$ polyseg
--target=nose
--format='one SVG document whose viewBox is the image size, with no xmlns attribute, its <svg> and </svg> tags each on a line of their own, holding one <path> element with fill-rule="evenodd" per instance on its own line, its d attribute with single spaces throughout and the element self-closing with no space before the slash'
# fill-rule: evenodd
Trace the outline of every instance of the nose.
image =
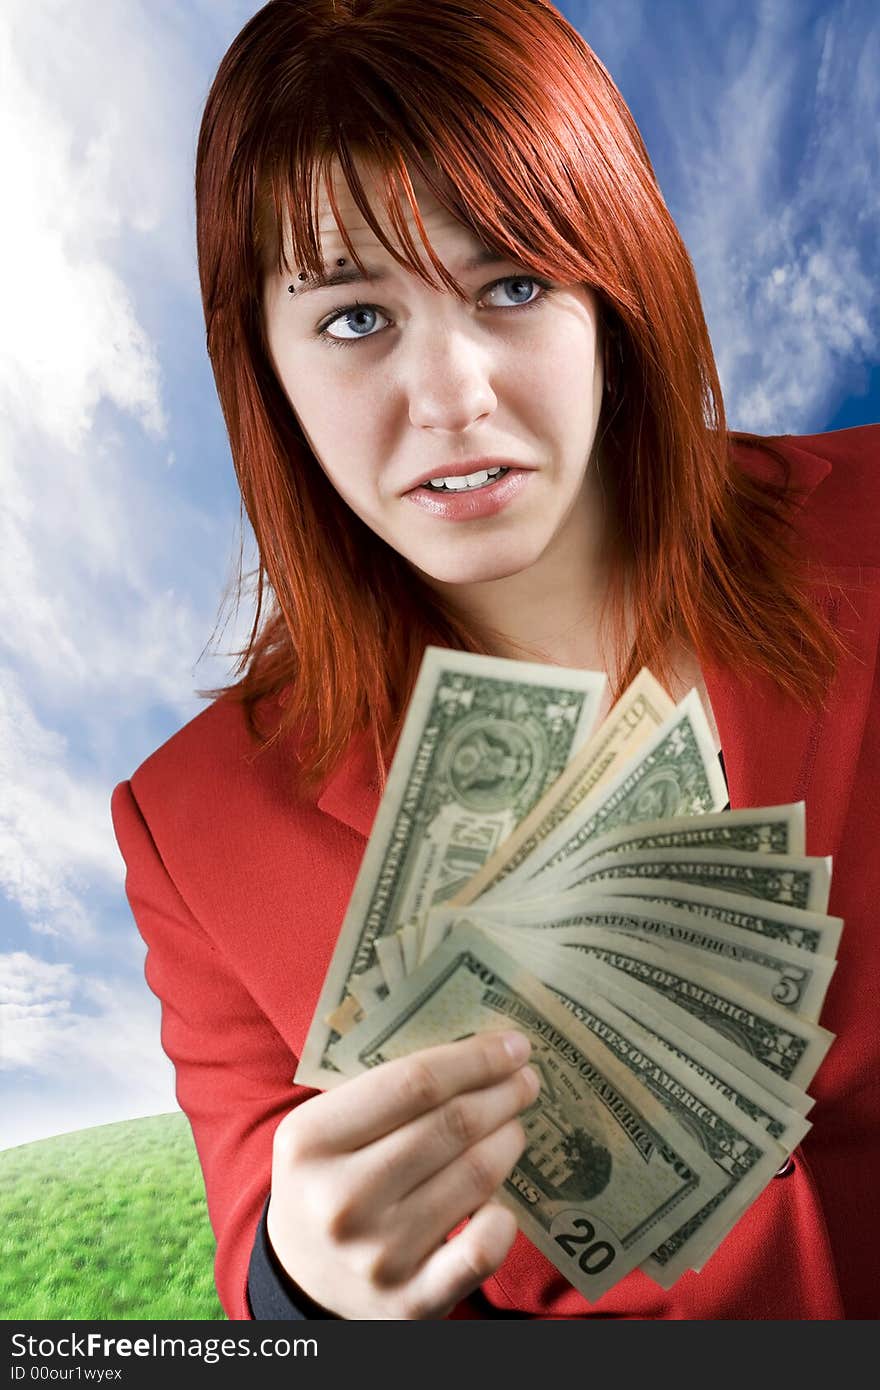
<svg viewBox="0 0 880 1390">
<path fill-rule="evenodd" d="M 490 366 L 485 352 L 464 333 L 435 329 L 430 342 L 413 343 L 412 355 L 406 369 L 410 421 L 414 427 L 458 433 L 495 411 L 497 398 L 490 380 Z"/>
</svg>

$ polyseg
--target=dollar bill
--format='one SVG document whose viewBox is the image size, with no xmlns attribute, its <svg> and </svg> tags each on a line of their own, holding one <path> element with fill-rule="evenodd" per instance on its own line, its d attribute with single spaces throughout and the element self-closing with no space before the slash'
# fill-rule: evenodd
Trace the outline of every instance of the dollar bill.
<svg viewBox="0 0 880 1390">
<path fill-rule="evenodd" d="M 588 842 L 582 864 L 610 853 L 626 854 L 648 851 L 668 851 L 717 849 L 742 853 L 778 855 L 803 855 L 805 851 L 805 802 L 801 802 L 770 808 L 751 808 L 628 825 Z"/>
<path fill-rule="evenodd" d="M 655 878 L 680 884 L 731 892 L 806 911 L 824 913 L 828 905 L 831 877 L 831 858 L 779 855 L 758 857 L 745 853 L 707 849 L 662 853 L 653 850 L 623 854 L 613 853 L 591 860 L 571 874 L 556 879 L 549 886 L 553 893 L 583 888 L 596 889 L 605 884 L 606 892 L 613 881 L 622 879 Z"/>
<path fill-rule="evenodd" d="M 509 901 L 519 896 L 556 890 L 560 879 L 572 865 L 579 863 L 590 841 L 623 827 L 667 817 L 690 816 L 719 811 L 727 802 L 727 788 L 715 753 L 712 738 L 696 689 L 691 691 L 675 708 L 671 715 L 610 781 L 588 797 L 538 845 L 534 853 L 481 894 L 477 901 Z"/>
<path fill-rule="evenodd" d="M 773 1075 L 805 1091 L 835 1037 L 817 1024 L 793 1015 L 719 972 L 705 968 L 698 953 L 687 947 L 667 947 L 597 927 L 585 938 L 557 948 L 540 931 L 522 930 L 516 935 L 516 955 L 535 975 L 546 960 L 559 960 L 559 951 L 573 953 L 569 967 L 575 970 L 578 956 L 606 963 L 629 984 L 645 984 L 670 1004 L 674 1004 L 751 1055 L 765 1071 L 766 1090 L 774 1090 Z M 510 952 L 510 934 L 486 915 L 481 916 L 465 908 L 452 930 L 465 926 L 484 931 Z"/>
<path fill-rule="evenodd" d="M 790 1155 L 811 1128 L 806 1117 L 815 1103 L 803 1089 L 770 1072 L 758 1059 L 741 1049 L 735 1042 L 702 1023 L 697 1017 L 647 986 L 624 976 L 602 961 L 592 959 L 585 978 L 583 967 L 569 978 L 584 978 L 589 991 L 602 995 L 652 1033 L 668 1049 L 693 1068 L 772 1137 Z M 551 980 L 558 964 L 551 952 L 545 949 L 527 952 L 528 967 L 541 980 L 549 970 Z"/>
<path fill-rule="evenodd" d="M 606 681 L 606 675 L 428 647 L 413 691 L 385 789 L 296 1074 L 298 1083 L 323 1086 L 331 1069 L 326 1054 L 334 1033 L 328 1021 L 351 995 L 364 1008 L 372 1008 L 389 990 L 377 956 L 376 942 L 455 894 L 557 780 L 573 754 L 585 743 L 595 723 Z"/>
<path fill-rule="evenodd" d="M 490 917 L 511 940 L 509 949 L 514 950 L 514 937 L 521 932 L 536 933 L 558 949 L 587 939 L 596 928 L 629 933 L 664 944 L 685 946 L 702 954 L 703 963 L 743 982 L 769 1002 L 781 1005 L 807 1020 L 817 1021 L 837 960 L 776 942 L 762 940 L 755 933 L 713 922 L 667 905 L 653 904 L 644 899 L 593 895 L 586 899 L 576 891 L 542 903 L 540 915 L 529 902 L 512 907 L 479 910 L 479 903 L 465 910 L 477 922 Z M 445 912 L 451 927 L 456 909 L 441 908 L 434 911 Z"/>
<path fill-rule="evenodd" d="M 379 969 L 383 979 L 384 988 L 383 993 L 392 988 L 405 977 L 402 943 L 399 931 L 382 936 L 377 936 L 375 940 L 375 947 Z"/>
<path fill-rule="evenodd" d="M 576 959 L 565 963 L 573 978 L 585 978 L 589 988 L 603 995 L 694 1065 L 700 1065 L 703 1074 L 790 1153 L 810 1127 L 805 1118 L 815 1103 L 802 1087 L 788 1081 L 741 1046 L 736 1039 L 716 1030 L 675 1000 L 593 956 L 586 965 Z M 539 979 L 558 968 L 558 956 L 551 946 L 532 939 L 518 945 L 518 959 Z M 505 944 L 493 923 L 481 920 L 479 929 Z M 460 925 L 470 925 L 465 917 Z"/>
<path fill-rule="evenodd" d="M 781 904 L 764 902 L 745 895 L 681 883 L 671 879 L 623 878 L 604 882 L 602 890 L 631 899 L 642 898 L 660 907 L 665 904 L 737 930 L 753 932 L 763 938 L 830 958 L 836 957 L 844 919 Z"/>
<path fill-rule="evenodd" d="M 769 1071 L 806 1090 L 834 1037 L 830 1032 L 760 997 L 755 991 L 704 965 L 699 952 L 683 946 L 665 946 L 638 939 L 629 934 L 594 928 L 587 938 L 556 949 L 538 933 L 523 931 L 517 937 L 516 953 L 529 970 L 534 968 L 530 945 L 546 950 L 563 951 L 601 960 L 621 973 L 624 978 L 642 982 L 754 1056 Z M 506 932 L 500 934 L 495 926 L 490 933 L 510 950 Z M 473 924 L 485 930 L 491 925 L 484 919 L 475 919 Z"/>
<path fill-rule="evenodd" d="M 404 959 L 404 967 L 406 975 L 412 972 L 418 965 L 419 942 L 419 929 L 417 923 L 411 922 L 406 924 L 400 929 L 401 942 Z"/>
<path fill-rule="evenodd" d="M 585 970 L 572 971 L 570 964 L 560 962 L 542 969 L 539 978 L 590 1031 L 600 1038 L 674 1117 L 694 1134 L 719 1170 L 724 1186 L 658 1246 L 640 1268 L 667 1288 L 697 1260 L 704 1261 L 731 1229 L 745 1207 L 751 1203 L 775 1175 L 786 1156 L 786 1149 L 759 1123 L 748 1116 L 706 1076 L 706 1063 L 712 1053 L 688 1040 L 689 1053 L 671 1052 L 661 1040 L 596 989 Z"/>
<path fill-rule="evenodd" d="M 326 1015 L 328 1025 L 333 1026 L 330 1022 L 336 1015 L 337 1010 L 346 997 L 353 997 L 364 1011 L 368 1011 L 376 1006 L 388 994 L 388 985 L 385 975 L 377 958 L 373 964 L 351 975 L 346 983 L 348 987 L 341 992 L 339 1003 L 334 1003 L 332 1011 Z M 297 1079 L 301 1075 L 298 1070 Z M 313 1021 L 312 1028 L 316 1027 Z"/>
<path fill-rule="evenodd" d="M 617 971 L 598 960 L 592 960 L 588 966 L 589 986 L 637 1021 L 658 1039 L 666 1049 L 674 1053 L 773 1138 L 789 1156 L 811 1128 L 806 1117 L 813 1105 L 812 1098 L 800 1088 L 767 1071 L 758 1060 L 675 1004 L 659 996 L 648 987 L 621 977 Z"/>
<path fill-rule="evenodd" d="M 566 821 L 580 805 L 607 783 L 610 779 L 672 714 L 676 706 L 647 668 L 642 668 L 590 739 L 573 758 L 564 772 L 513 832 L 502 843 L 451 901 L 457 906 L 469 904 L 515 870 L 535 853 L 553 831 Z"/>
<path fill-rule="evenodd" d="M 346 1076 L 431 1045 L 513 1025 L 527 1034 L 534 1045 L 531 1060 L 542 1078 L 541 1092 L 522 1118 L 528 1145 L 497 1195 L 514 1213 L 523 1232 L 591 1303 L 595 1301 L 725 1188 L 725 1177 L 694 1136 L 637 1080 L 605 1041 L 592 1033 L 529 973 L 481 931 L 458 927 L 437 951 L 354 1030 L 333 1046 L 333 1061 Z"/>
</svg>

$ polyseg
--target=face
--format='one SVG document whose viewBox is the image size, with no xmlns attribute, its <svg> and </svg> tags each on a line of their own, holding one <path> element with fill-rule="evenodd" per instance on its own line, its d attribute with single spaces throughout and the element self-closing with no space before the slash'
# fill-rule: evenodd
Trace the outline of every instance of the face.
<svg viewBox="0 0 880 1390">
<path fill-rule="evenodd" d="M 596 541 L 597 496 L 591 459 L 604 386 L 597 342 L 597 302 L 591 289 L 536 278 L 523 263 L 492 257 L 472 231 L 453 217 L 416 178 L 412 180 L 429 241 L 443 263 L 469 291 L 464 303 L 444 287 L 434 288 L 394 261 L 364 222 L 340 173 L 332 171 L 342 220 L 373 280 L 313 289 L 296 274 L 266 273 L 263 309 L 273 368 L 311 448 L 334 488 L 359 517 L 437 588 L 462 594 L 521 574 L 564 570 L 572 554 L 582 557 Z M 325 194 L 318 225 L 325 269 L 355 271 Z M 425 479 L 442 480 L 463 462 L 474 475 L 498 466 L 482 460 L 499 460 L 510 471 L 465 489 L 434 491 L 418 485 Z M 359 166 L 373 209 L 383 207 L 367 166 Z M 409 206 L 406 214 L 415 246 L 423 245 Z M 401 244 L 383 219 L 391 245 Z"/>
</svg>

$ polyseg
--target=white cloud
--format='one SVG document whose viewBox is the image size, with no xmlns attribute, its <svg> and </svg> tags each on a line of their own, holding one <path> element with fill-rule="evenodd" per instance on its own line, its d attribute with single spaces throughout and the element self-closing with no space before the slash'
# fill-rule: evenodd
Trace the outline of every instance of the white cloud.
<svg viewBox="0 0 880 1390">
<path fill-rule="evenodd" d="M 155 202 L 125 207 L 121 167 L 129 155 L 103 81 L 88 88 L 97 105 L 88 122 L 73 123 L 67 97 L 84 76 L 73 64 L 86 53 L 84 23 L 70 25 L 73 7 L 49 6 L 50 13 L 13 2 L 0 26 L 0 59 L 4 72 L 0 118 L 3 162 L 15 212 L 4 217 L 0 234 L 3 264 L 14 269 L 4 283 L 4 331 L 0 344 L 0 380 L 5 381 L 6 405 L 21 421 L 35 422 L 46 439 L 72 449 L 82 446 L 96 404 L 104 397 L 133 414 L 154 434 L 166 427 L 159 403 L 158 362 L 121 279 L 103 260 L 101 244 L 135 221 L 147 227 L 157 213 Z M 62 52 L 68 52 L 67 80 L 49 92 L 44 85 Z M 102 56 L 111 72 L 115 67 L 100 41 L 100 27 L 91 23 L 90 65 Z M 63 20 L 64 43 L 60 45 L 51 26 Z M 104 113 L 107 124 L 96 125 Z"/>
<path fill-rule="evenodd" d="M 8 1012 L 4 1014 L 5 1018 L 16 1017 L 32 1008 L 36 1010 L 52 1006 L 52 1002 L 69 993 L 72 983 L 72 968 L 68 963 L 53 964 L 38 959 L 23 952 L 15 952 L 0 956 L 0 1003 Z M 3 1060 L 28 1061 L 21 1053 L 17 1058 L 6 1046 L 3 1053 Z"/>
<path fill-rule="evenodd" d="M 190 21 L 203 49 L 217 25 L 216 17 L 138 3 L 8 0 L 0 12 L 0 147 L 10 198 L 0 226 L 0 251 L 6 271 L 0 347 L 0 890 L 46 948 L 70 954 L 64 965 L 18 950 L 1 959 L 7 998 L 0 1056 L 15 1102 L 3 1108 L 5 1145 L 85 1126 L 176 1108 L 171 1068 L 159 1045 L 159 1005 L 136 974 L 144 956 L 121 891 L 124 871 L 110 822 L 110 791 L 151 748 L 130 751 L 119 744 L 166 710 L 169 730 L 203 708 L 191 688 L 224 683 L 230 670 L 222 655 L 196 666 L 212 631 L 234 551 L 238 516 L 214 478 L 220 468 L 233 477 L 228 456 L 191 458 L 168 409 L 167 357 L 184 342 L 203 354 L 192 214 L 192 167 L 200 108 L 206 92 L 203 55 L 188 42 Z M 187 424 L 217 410 L 201 379 L 188 389 Z M 248 631 L 247 614 L 230 622 L 224 646 L 236 648 Z M 118 889 L 119 911 L 105 921 L 107 889 Z M 188 500 L 195 472 L 206 501 Z"/>
<path fill-rule="evenodd" d="M 195 666 L 215 623 L 219 565 L 232 554 L 233 518 L 193 506 L 180 493 L 180 480 L 169 466 L 169 430 L 157 340 L 128 284 L 182 285 L 198 309 L 188 210 L 199 86 L 175 27 L 138 6 L 97 3 L 85 9 L 67 0 L 36 6 L 13 0 L 0 13 L 0 149 L 12 198 L 0 226 L 0 252 L 7 270 L 0 345 L 0 887 L 38 933 L 93 946 L 100 932 L 92 892 L 95 884 L 122 884 L 123 869 L 110 824 L 109 798 L 120 756 L 109 733 L 118 714 L 136 722 L 147 710 L 165 706 L 182 721 L 202 707 L 192 692 Z M 200 672 L 203 686 L 224 680 L 225 670 Z"/>
<path fill-rule="evenodd" d="M 0 774 L 4 793 L 0 808 L 0 886 L 32 919 L 33 928 L 44 933 L 82 942 L 94 941 L 97 929 L 83 889 L 86 883 L 101 880 L 122 884 L 122 864 L 110 830 L 108 789 L 102 780 L 67 770 L 67 742 L 61 735 L 42 726 L 29 705 L 13 672 L 6 670 L 0 683 Z"/>
<path fill-rule="evenodd" d="M 212 629 L 218 557 L 232 554 L 233 522 L 188 504 L 166 467 L 168 426 L 157 347 L 125 281 L 150 275 L 165 292 L 184 271 L 191 304 L 197 309 L 195 274 L 188 230 L 192 148 L 180 139 L 190 125 L 172 78 L 188 66 L 170 28 L 154 33 L 140 6 L 54 4 L 37 8 L 16 0 L 0 17 L 2 154 L 15 212 L 0 223 L 0 254 L 8 268 L 0 346 L 0 640 L 45 705 L 65 709 L 107 689 L 193 713 L 192 668 Z M 197 606 L 182 586 L 205 589 L 205 601 Z M 185 101 L 194 101 L 196 85 L 192 80 Z"/>
<path fill-rule="evenodd" d="M 843 379 L 855 363 L 877 353 L 880 304 L 877 228 L 880 193 L 874 171 L 880 164 L 880 145 L 876 75 L 880 62 L 880 30 L 849 5 L 814 37 L 801 7 L 788 3 L 735 14 L 725 6 L 714 36 L 701 31 L 697 40 L 679 30 L 671 41 L 683 70 L 691 69 L 696 80 L 657 87 L 676 152 L 676 218 L 695 264 L 732 426 L 762 432 L 812 432 L 840 396 Z"/>
<path fill-rule="evenodd" d="M 0 1068 L 8 1083 L 37 1078 L 39 1083 L 4 1103 L 0 1139 L 0 1148 L 117 1119 L 131 1118 L 178 1109 L 173 1088 L 173 1069 L 159 1046 L 159 1005 L 143 984 L 78 975 L 70 963 L 51 964 L 20 950 L 0 956 Z M 37 1088 L 41 1101 L 33 1103 Z"/>
</svg>

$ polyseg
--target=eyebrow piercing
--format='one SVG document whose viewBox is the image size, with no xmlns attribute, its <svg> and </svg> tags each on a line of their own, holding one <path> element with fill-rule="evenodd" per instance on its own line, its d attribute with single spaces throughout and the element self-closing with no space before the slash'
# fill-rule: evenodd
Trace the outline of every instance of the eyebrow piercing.
<svg viewBox="0 0 880 1390">
<path fill-rule="evenodd" d="M 345 258 L 338 258 L 336 264 L 340 266 L 345 265 Z M 306 279 L 306 272 L 300 272 L 297 279 L 302 280 Z M 288 293 L 294 293 L 294 287 L 292 284 L 288 286 Z"/>
</svg>

